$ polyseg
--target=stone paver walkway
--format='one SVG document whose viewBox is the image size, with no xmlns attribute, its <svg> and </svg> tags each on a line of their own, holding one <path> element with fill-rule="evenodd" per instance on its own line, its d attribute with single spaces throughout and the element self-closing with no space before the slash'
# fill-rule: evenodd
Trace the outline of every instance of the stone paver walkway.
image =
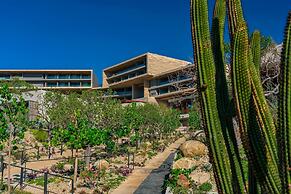
<svg viewBox="0 0 291 194">
<path fill-rule="evenodd" d="M 173 143 L 161 153 L 160 153 L 150 160 L 146 162 L 145 167 L 136 167 L 132 174 L 131 173 L 128 177 L 118 188 L 111 192 L 113 194 L 153 194 L 151 193 L 157 194 L 162 193 L 162 187 L 165 177 L 169 172 L 174 158 L 174 154 L 181 144 L 187 140 L 183 137 Z"/>
</svg>

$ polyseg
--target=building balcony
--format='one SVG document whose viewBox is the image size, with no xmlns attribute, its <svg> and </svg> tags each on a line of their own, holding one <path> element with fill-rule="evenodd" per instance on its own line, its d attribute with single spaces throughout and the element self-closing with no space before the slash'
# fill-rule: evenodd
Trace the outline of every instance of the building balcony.
<svg viewBox="0 0 291 194">
<path fill-rule="evenodd" d="M 178 84 L 185 82 L 192 81 L 192 78 L 186 78 L 184 79 L 177 80 L 169 81 L 171 80 L 161 82 L 157 85 L 153 86 L 149 88 L 151 90 L 160 88 L 173 85 Z"/>
<path fill-rule="evenodd" d="M 130 66 L 121 70 L 115 71 L 111 73 L 108 73 L 107 77 L 108 75 L 108 78 L 106 79 L 114 78 L 124 75 L 128 73 L 130 73 L 141 69 L 146 68 L 146 65 L 143 63 L 139 64 L 138 64 Z"/>
</svg>

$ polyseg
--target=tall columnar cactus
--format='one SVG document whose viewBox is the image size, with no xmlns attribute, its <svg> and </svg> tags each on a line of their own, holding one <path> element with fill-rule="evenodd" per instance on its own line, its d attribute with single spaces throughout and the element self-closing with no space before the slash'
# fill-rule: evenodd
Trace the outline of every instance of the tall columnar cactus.
<svg viewBox="0 0 291 194">
<path fill-rule="evenodd" d="M 289 14 L 285 31 L 285 36 L 281 58 L 281 62 L 280 69 L 281 71 L 279 85 L 280 83 L 279 92 L 278 125 L 278 131 L 279 135 L 278 135 L 280 158 L 281 173 L 282 185 L 284 193 L 291 193 L 290 187 L 291 185 L 291 11 Z"/>
<path fill-rule="evenodd" d="M 196 63 L 198 70 L 199 88 L 202 106 L 202 111 L 205 129 L 208 140 L 211 161 L 212 161 L 215 170 L 214 172 L 218 189 L 221 193 L 230 194 L 234 193 L 233 191 L 231 178 L 230 165 L 221 128 L 221 124 L 218 112 L 215 91 L 215 67 L 212 53 L 210 36 L 208 18 L 207 0 L 191 0 L 191 18 L 192 36 L 194 44 L 195 63 Z"/>
<path fill-rule="evenodd" d="M 215 64 L 215 69 L 216 77 L 220 77 L 216 81 L 216 95 L 218 111 L 221 123 L 221 126 L 226 145 L 227 151 L 229 155 L 231 170 L 234 178 L 232 178 L 232 183 L 234 190 L 237 194 L 246 192 L 246 181 L 245 179 L 237 142 L 232 118 L 233 112 L 232 104 L 228 92 L 228 85 L 225 72 L 225 68 L 224 37 L 224 32 L 226 12 L 226 0 L 216 0 L 215 6 L 213 14 L 211 36 L 212 43 L 213 53 Z"/>
<path fill-rule="evenodd" d="M 291 145 L 290 140 L 291 106 L 290 49 L 291 45 L 290 30 L 290 12 L 282 56 L 279 103 L 279 121 L 277 130 L 265 97 L 259 74 L 260 56 L 260 32 L 255 32 L 249 42 L 247 26 L 244 20 L 242 8 L 240 0 L 226 0 L 232 56 L 231 70 L 232 80 L 232 91 L 242 142 L 248 158 L 250 171 L 247 187 L 243 178 L 242 168 L 232 121 L 232 115 L 230 109 L 232 105 L 229 95 L 226 79 L 223 44 L 225 12 L 225 0 L 216 0 L 212 23 L 212 35 L 210 40 L 208 19 L 207 0 L 191 0 L 191 23 L 195 62 L 197 66 L 199 78 L 199 86 L 203 118 L 210 149 L 211 159 L 214 165 L 215 176 L 218 187 L 219 193 L 270 193 L 274 194 L 291 193 L 288 187 L 291 183 L 290 171 L 291 167 L 290 151 Z M 276 140 L 276 132 L 279 138 Z"/>
</svg>

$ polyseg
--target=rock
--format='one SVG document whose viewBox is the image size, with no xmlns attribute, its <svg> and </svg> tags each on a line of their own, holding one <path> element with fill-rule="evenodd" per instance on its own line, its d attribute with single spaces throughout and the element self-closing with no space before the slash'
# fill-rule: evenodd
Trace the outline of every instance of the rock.
<svg viewBox="0 0 291 194">
<path fill-rule="evenodd" d="M 71 171 L 69 170 L 73 169 L 73 165 L 69 164 L 65 164 L 64 167 L 64 171 Z"/>
<path fill-rule="evenodd" d="M 183 187 L 188 188 L 190 187 L 190 183 L 188 179 L 184 174 L 180 174 L 178 177 L 177 184 Z"/>
<path fill-rule="evenodd" d="M 202 143 L 198 141 L 192 140 L 188 140 L 190 141 L 187 141 L 180 146 L 180 149 L 185 157 L 191 157 L 191 158 L 195 156 L 202 156 L 207 154 L 207 147 Z"/>
<path fill-rule="evenodd" d="M 101 160 L 99 160 L 94 163 L 94 166 L 98 167 L 97 168 L 97 169 L 102 170 L 107 170 L 108 169 L 110 165 L 109 162 L 103 159 Z"/>
<path fill-rule="evenodd" d="M 173 167 L 173 169 L 189 169 L 193 168 L 193 167 L 198 165 L 198 161 L 192 159 L 186 158 L 182 158 L 174 162 Z"/>
<path fill-rule="evenodd" d="M 210 174 L 205 172 L 200 172 L 194 171 L 189 175 L 191 179 L 192 180 L 198 185 L 202 185 L 204 183 L 208 182 L 210 179 Z"/>
</svg>

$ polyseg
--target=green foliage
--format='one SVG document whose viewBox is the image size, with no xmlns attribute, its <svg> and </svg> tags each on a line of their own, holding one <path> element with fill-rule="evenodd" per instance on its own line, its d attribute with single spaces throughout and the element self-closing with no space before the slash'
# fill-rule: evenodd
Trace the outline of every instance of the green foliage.
<svg viewBox="0 0 291 194">
<path fill-rule="evenodd" d="M 33 184 L 39 186 L 44 186 L 44 178 L 45 177 L 41 176 L 39 177 L 38 177 L 34 179 L 29 180 L 27 181 L 29 184 Z M 48 184 L 50 183 L 59 182 L 57 181 L 62 181 L 62 179 L 58 177 L 49 177 L 48 180 Z"/>
<path fill-rule="evenodd" d="M 16 189 L 11 193 L 14 194 L 33 194 L 30 192 L 21 190 L 17 189 Z"/>
<path fill-rule="evenodd" d="M 27 116 L 28 110 L 25 102 L 21 95 L 16 94 L 11 92 L 8 85 L 4 84 L 0 89 L 0 146 L 3 150 L 5 142 L 9 139 L 9 135 L 11 132 L 13 139 L 13 143 L 16 143 L 20 141 L 24 136 L 24 132 L 26 129 L 28 125 Z"/>
<path fill-rule="evenodd" d="M 40 130 L 35 129 L 31 130 L 31 131 L 33 135 L 37 141 L 43 143 L 43 142 L 47 142 L 49 137 L 48 134 L 48 132 L 43 130 Z"/>
<path fill-rule="evenodd" d="M 41 119 L 51 128 L 52 136 L 51 144 L 56 146 L 62 144 L 66 145 L 69 149 L 84 149 L 88 146 L 93 147 L 99 145 L 106 145 L 107 152 L 114 153 L 118 151 L 117 140 L 124 137 L 129 138 L 132 145 L 136 145 L 137 142 L 148 139 L 151 141 L 161 138 L 167 137 L 171 134 L 175 133 L 175 129 L 180 125 L 179 118 L 179 113 L 166 107 L 151 104 L 139 105 L 133 103 L 123 107 L 120 102 L 108 97 L 105 98 L 102 93 L 97 93 L 93 91 L 87 91 L 80 93 L 69 93 L 65 95 L 61 93 L 51 92 L 46 93 L 44 102 L 44 106 L 47 110 L 47 115 Z"/>
<path fill-rule="evenodd" d="M 190 129 L 196 131 L 196 130 L 200 130 L 202 129 L 201 124 L 201 118 L 199 113 L 196 108 L 191 108 L 191 110 L 189 112 L 189 125 Z"/>
<path fill-rule="evenodd" d="M 198 187 L 199 190 L 207 192 L 211 190 L 212 188 L 212 184 L 207 182 L 205 183 L 204 183 Z"/>
</svg>

